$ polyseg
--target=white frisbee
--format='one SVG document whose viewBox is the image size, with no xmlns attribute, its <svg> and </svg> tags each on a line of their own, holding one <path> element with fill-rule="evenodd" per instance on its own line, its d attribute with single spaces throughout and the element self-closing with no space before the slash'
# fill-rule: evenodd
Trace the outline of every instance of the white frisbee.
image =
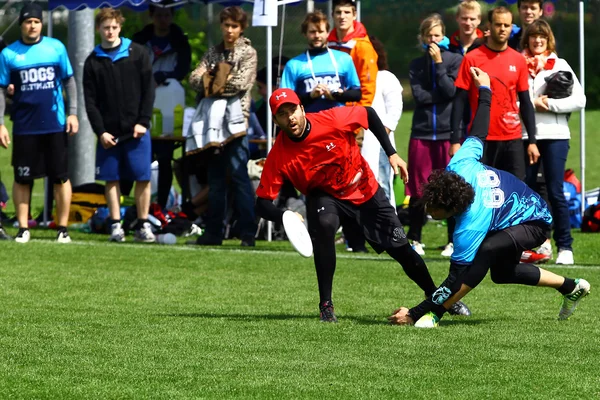
<svg viewBox="0 0 600 400">
<path fill-rule="evenodd" d="M 313 253 L 313 247 L 311 238 L 305 225 L 296 214 L 296 213 L 290 210 L 286 210 L 283 215 L 283 225 L 287 236 L 290 242 L 297 252 L 304 257 L 311 257 Z"/>
</svg>

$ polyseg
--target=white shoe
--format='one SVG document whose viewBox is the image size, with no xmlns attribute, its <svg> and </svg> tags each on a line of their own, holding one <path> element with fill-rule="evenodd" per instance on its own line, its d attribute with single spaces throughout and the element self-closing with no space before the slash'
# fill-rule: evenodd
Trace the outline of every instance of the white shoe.
<svg viewBox="0 0 600 400">
<path fill-rule="evenodd" d="M 423 244 L 417 241 L 413 241 L 411 246 L 412 246 L 413 249 L 418 255 L 423 256 L 425 255 L 424 246 Z"/>
<path fill-rule="evenodd" d="M 115 223 L 111 225 L 111 234 L 109 240 L 109 242 L 124 242 L 125 240 L 125 233 L 121 225 L 121 223 Z"/>
<path fill-rule="evenodd" d="M 152 231 L 151 226 L 149 222 L 144 222 L 141 228 L 137 230 L 136 231 L 134 237 L 134 241 L 138 242 L 149 243 L 155 242 L 156 240 L 155 236 Z"/>
<path fill-rule="evenodd" d="M 545 241 L 536 251 L 537 254 L 541 254 L 550 258 L 548 259 L 552 259 L 553 253 L 552 245 L 550 241 Z"/>
<path fill-rule="evenodd" d="M 445 246 L 443 251 L 441 253 L 442 256 L 445 257 L 451 257 L 454 251 L 454 247 L 452 241 Z"/>
<path fill-rule="evenodd" d="M 570 250 L 563 249 L 559 250 L 558 255 L 556 259 L 556 264 L 568 265 L 572 265 L 574 264 L 574 260 L 573 253 L 571 250 Z"/>
<path fill-rule="evenodd" d="M 572 292 L 568 294 L 563 296 L 562 304 L 559 313 L 558 320 L 565 320 L 569 318 L 573 313 L 578 304 L 583 298 L 589 294 L 590 290 L 590 283 L 584 279 L 575 279 L 576 284 L 575 288 Z"/>
<path fill-rule="evenodd" d="M 72 241 L 67 231 L 59 231 L 56 238 L 56 242 L 59 243 L 71 243 Z"/>
<path fill-rule="evenodd" d="M 19 243 L 26 243 L 30 241 L 31 234 L 30 233 L 29 229 L 19 229 L 19 231 L 17 235 L 14 240 Z"/>
</svg>

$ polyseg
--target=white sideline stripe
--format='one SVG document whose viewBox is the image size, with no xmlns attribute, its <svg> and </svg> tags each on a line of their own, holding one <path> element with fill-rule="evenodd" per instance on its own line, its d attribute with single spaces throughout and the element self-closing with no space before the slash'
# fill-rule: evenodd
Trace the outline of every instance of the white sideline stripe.
<svg viewBox="0 0 600 400">
<path fill-rule="evenodd" d="M 277 255 L 292 256 L 304 259 L 299 254 L 293 251 L 272 250 L 247 249 L 239 248 L 240 249 L 228 248 L 205 247 L 190 245 L 159 245 L 148 243 L 116 243 L 96 241 L 82 241 L 74 240 L 69 244 L 59 244 L 53 241 L 38 239 L 33 239 L 29 241 L 39 244 L 67 246 L 72 245 L 96 247 L 120 247 L 140 249 L 151 245 L 154 250 L 185 251 L 216 252 L 227 252 L 245 254 Z M 383 256 L 379 257 L 375 256 L 357 256 L 342 253 L 337 255 L 337 258 L 344 259 L 371 261 L 388 261 L 393 262 L 393 259 Z M 561 269 L 600 269 L 600 266 L 545 264 L 541 264 L 540 267 L 546 269 L 560 268 Z"/>
</svg>

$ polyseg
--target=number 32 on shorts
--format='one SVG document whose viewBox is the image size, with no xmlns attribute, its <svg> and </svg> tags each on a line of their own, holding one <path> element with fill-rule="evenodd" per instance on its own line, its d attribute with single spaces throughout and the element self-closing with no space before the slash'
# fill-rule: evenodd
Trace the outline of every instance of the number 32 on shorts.
<svg viewBox="0 0 600 400">
<path fill-rule="evenodd" d="M 18 166 L 17 169 L 18 176 L 23 177 L 29 177 L 30 175 L 30 167 L 28 166 Z"/>
</svg>

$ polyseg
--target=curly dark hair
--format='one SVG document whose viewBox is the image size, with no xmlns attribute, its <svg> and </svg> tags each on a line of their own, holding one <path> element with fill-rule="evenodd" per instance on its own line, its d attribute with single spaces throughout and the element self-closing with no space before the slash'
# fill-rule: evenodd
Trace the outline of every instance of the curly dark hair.
<svg viewBox="0 0 600 400">
<path fill-rule="evenodd" d="M 444 170 L 434 170 L 429 177 L 427 182 L 423 188 L 422 202 L 432 208 L 442 209 L 457 214 L 464 212 L 473 202 L 475 197 L 475 192 L 472 186 L 462 177 L 455 172 Z"/>
</svg>

